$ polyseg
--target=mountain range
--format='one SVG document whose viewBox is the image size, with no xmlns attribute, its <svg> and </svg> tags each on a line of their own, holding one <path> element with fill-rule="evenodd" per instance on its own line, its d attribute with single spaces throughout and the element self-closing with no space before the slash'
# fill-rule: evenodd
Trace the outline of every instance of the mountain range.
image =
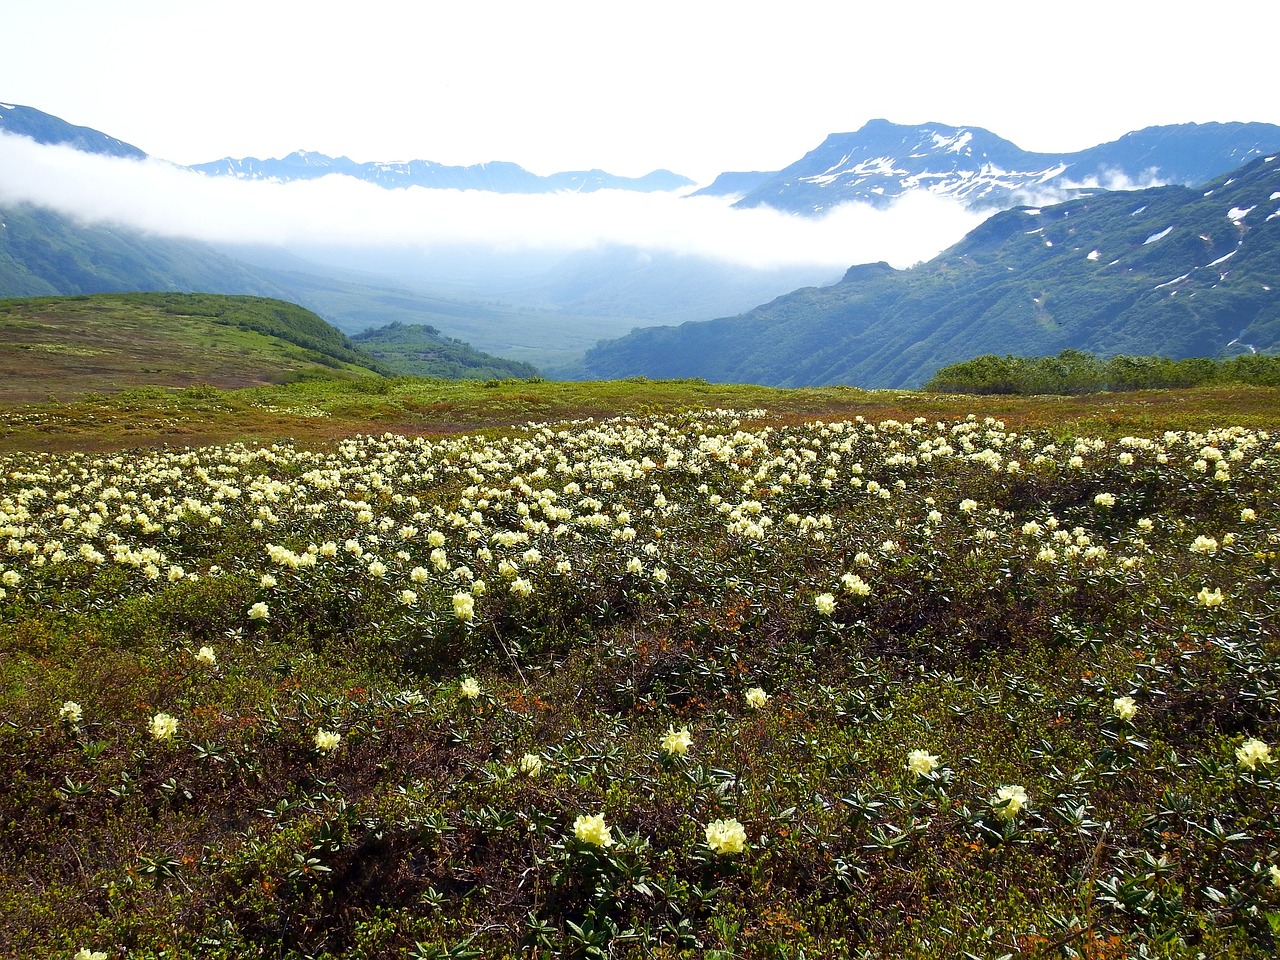
<svg viewBox="0 0 1280 960">
<path fill-rule="evenodd" d="M 694 185 L 692 180 L 665 170 L 656 170 L 640 178 L 621 177 L 599 170 L 561 172 L 541 177 L 512 162 L 493 162 L 462 166 L 451 166 L 425 160 L 398 162 L 357 162 L 345 157 L 334 158 L 320 153 L 297 151 L 279 159 L 231 158 L 190 166 L 193 171 L 210 176 L 229 176 L 240 179 L 284 182 L 314 179 L 330 175 L 344 175 L 386 188 L 420 187 L 525 194 L 561 192 L 590 192 L 606 189 L 646 192 L 679 190 Z"/>
<path fill-rule="evenodd" d="M 709 185 L 688 195 L 731 198 L 739 208 L 763 206 L 814 217 L 843 203 L 860 202 L 883 208 L 909 192 L 923 190 L 984 211 L 1086 196 L 1108 189 L 1150 185 L 1202 183 L 1260 156 L 1280 151 L 1280 126 L 1263 123 L 1193 123 L 1147 127 L 1112 141 L 1073 152 L 1051 153 L 1027 151 L 981 127 L 939 124 L 905 125 L 876 118 L 854 132 L 831 134 L 816 148 L 778 172 L 723 172 Z M 695 182 L 663 168 L 637 178 L 619 176 L 597 169 L 537 175 L 512 162 L 500 161 L 461 166 L 425 160 L 361 162 L 300 149 L 282 158 L 225 158 L 188 167 L 206 176 L 284 182 L 342 175 L 390 189 L 416 187 L 524 194 L 618 190 L 645 192 L 688 190 Z M 92 129 L 74 125 L 30 107 L 0 103 L 0 131 L 29 136 L 41 143 L 64 144 L 84 151 L 141 159 L 145 151 Z"/>
<path fill-rule="evenodd" d="M 162 238 L 115 226 L 92 226 L 29 204 L 0 204 L 0 297 L 136 290 L 200 291 L 294 299 L 350 334 L 393 323 L 434 334 L 456 347 L 459 336 L 498 356 L 535 362 L 553 376 L 689 376 L 779 384 L 850 382 L 865 385 L 918 385 L 940 366 L 984 352 L 1055 353 L 1063 348 L 1184 355 L 1274 349 L 1275 218 L 1260 211 L 1278 195 L 1267 160 L 1280 152 L 1280 127 L 1255 123 L 1189 124 L 1148 128 L 1073 154 L 1031 154 L 981 128 L 895 124 L 880 120 L 853 134 L 833 134 L 818 148 L 778 173 L 725 173 L 703 192 L 816 216 L 850 199 L 882 205 L 911 191 L 928 191 L 983 209 L 1006 208 L 1033 194 L 1038 205 L 999 213 L 930 263 L 904 273 L 881 263 L 856 266 L 834 287 L 804 286 L 834 278 L 819 269 L 751 270 L 695 257 L 611 247 L 571 254 L 510 255 L 486 249 L 444 246 L 430 254 L 395 248 L 254 250 Z M 225 160 L 204 166 L 204 175 L 298 180 L 341 171 L 389 187 L 435 178 L 436 185 L 493 190 L 599 189 L 624 180 L 594 171 L 539 178 L 508 162 L 454 168 L 435 163 L 367 164 L 299 152 L 281 161 Z M 146 158 L 138 147 L 27 107 L 0 103 L 0 131 L 115 157 Z M 1149 181 L 1203 182 L 1216 179 L 1210 187 L 1164 186 L 1142 191 L 1106 191 L 1104 186 Z M 658 170 L 625 189 L 678 189 L 679 176 Z M 694 321 L 677 328 L 652 323 Z"/>
<path fill-rule="evenodd" d="M 1280 126 L 1261 123 L 1195 123 L 1144 128 L 1102 145 L 1071 153 L 1030 153 L 980 127 L 959 127 L 936 124 L 905 126 L 881 119 L 870 121 L 855 133 L 830 134 L 821 145 L 781 171 L 770 173 L 726 173 L 695 195 L 739 196 L 738 207 L 768 206 L 803 215 L 819 215 L 842 203 L 861 202 L 883 207 L 907 193 L 920 190 L 959 200 L 971 208 L 997 210 L 1028 202 L 1037 203 L 1097 194 L 1102 189 L 1176 183 L 1188 185 L 1202 183 L 1254 159 L 1280 150 Z"/>
<path fill-rule="evenodd" d="M 1155 353 L 1177 358 L 1280 350 L 1280 162 L 1273 153 L 1200 187 L 1171 186 L 1099 194 L 1045 207 L 1021 207 L 996 214 L 932 261 L 902 272 L 882 263 L 853 266 L 836 286 L 801 289 L 737 317 L 642 329 L 588 351 L 584 364 L 591 377 L 699 377 L 714 381 L 790 386 L 848 383 L 866 387 L 915 387 L 942 366 L 987 353 L 1045 356 L 1070 348 L 1106 356 Z"/>
</svg>

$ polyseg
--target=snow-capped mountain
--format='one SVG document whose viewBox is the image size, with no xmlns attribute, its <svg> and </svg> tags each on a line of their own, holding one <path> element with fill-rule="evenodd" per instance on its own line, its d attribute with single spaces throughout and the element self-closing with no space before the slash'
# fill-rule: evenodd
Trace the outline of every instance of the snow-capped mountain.
<svg viewBox="0 0 1280 960">
<path fill-rule="evenodd" d="M 345 157 L 334 158 L 321 153 L 298 151 L 280 159 L 231 158 L 195 165 L 191 169 L 208 176 L 229 176 L 241 179 L 284 182 L 313 179 L 335 174 L 345 175 L 387 188 L 416 186 L 443 189 L 477 190 L 506 193 L 590 192 L 603 189 L 616 189 L 646 192 L 677 190 L 692 186 L 693 181 L 666 170 L 657 170 L 639 178 L 619 177 L 600 170 L 559 172 L 545 177 L 534 174 L 512 162 L 494 162 L 463 166 L 451 166 L 425 160 L 398 162 L 357 162 Z"/>
<path fill-rule="evenodd" d="M 1101 190 L 1173 183 L 1190 184 L 1205 182 L 1260 156 L 1280 151 L 1280 126 L 1260 123 L 1211 123 L 1148 127 L 1113 141 L 1070 154 L 1030 153 L 982 128 L 932 124 L 908 126 L 875 119 L 854 133 L 831 134 L 819 147 L 776 174 L 724 174 L 701 194 L 742 195 L 736 206 L 765 206 L 813 216 L 844 202 L 857 201 L 882 206 L 911 191 L 921 190 L 959 200 L 973 208 L 1000 209 L 1027 202 L 1046 202 L 1090 195 Z"/>
</svg>

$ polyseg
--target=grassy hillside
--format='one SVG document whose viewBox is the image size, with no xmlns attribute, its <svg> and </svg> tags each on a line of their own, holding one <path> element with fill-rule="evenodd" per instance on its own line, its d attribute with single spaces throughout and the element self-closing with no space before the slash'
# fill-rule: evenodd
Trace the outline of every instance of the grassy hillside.
<svg viewBox="0 0 1280 960">
<path fill-rule="evenodd" d="M 131 454 L 0 454 L 0 842 L 0 956 L 130 958 L 636 958 L 778 960 L 831 957 L 1232 960 L 1275 957 L 1280 926 L 1280 565 L 1280 408 L 1275 390 L 1169 392 L 1052 400 L 711 386 L 704 383 L 492 384 L 365 379 L 226 391 L 144 391 L 61 407 L 8 408 L 4 429 L 45 423 L 64 446 L 137 439 Z M 232 433 L 298 431 L 299 440 L 173 449 L 191 439 L 151 425 L 189 426 L 194 416 Z M 412 435 L 466 423 L 487 429 L 442 438 Z"/>
<path fill-rule="evenodd" d="M 276 300 L 197 294 L 136 293 L 0 300 L 0 402 L 10 403 L 72 398 L 89 393 L 107 393 L 145 385 L 241 387 L 281 382 L 311 373 L 346 376 L 370 376 L 389 371 L 314 314 L 295 305 Z"/>
</svg>

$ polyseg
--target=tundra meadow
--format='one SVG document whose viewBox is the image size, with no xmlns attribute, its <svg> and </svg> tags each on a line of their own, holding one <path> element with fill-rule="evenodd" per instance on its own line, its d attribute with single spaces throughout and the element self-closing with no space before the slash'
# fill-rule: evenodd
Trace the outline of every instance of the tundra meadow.
<svg viewBox="0 0 1280 960">
<path fill-rule="evenodd" d="M 11 454 L 0 458 L 0 921 L 3 955 L 88 960 L 261 957 L 1160 958 L 1274 957 L 1280 932 L 1280 437 L 1245 427 L 1070 439 L 985 418 L 787 422 L 754 408 L 559 422 L 433 439 L 385 433 L 308 446 L 283 442 L 96 454 Z"/>
</svg>

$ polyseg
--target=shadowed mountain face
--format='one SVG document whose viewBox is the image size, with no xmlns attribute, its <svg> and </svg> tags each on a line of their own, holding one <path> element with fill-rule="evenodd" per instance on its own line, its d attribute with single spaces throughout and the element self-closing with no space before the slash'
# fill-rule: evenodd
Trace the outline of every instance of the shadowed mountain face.
<svg viewBox="0 0 1280 960">
<path fill-rule="evenodd" d="M 702 377 L 714 381 L 789 386 L 845 383 L 868 387 L 907 387 L 922 384 L 939 367 L 987 353 L 1037 356 L 1074 348 L 1102 355 L 1155 354 L 1176 358 L 1280 350 L 1280 161 L 1272 154 L 1201 187 L 1165 186 L 1141 191 L 1105 193 L 1043 208 L 1020 208 L 999 213 L 929 263 L 901 272 L 882 264 L 855 267 L 835 286 L 799 290 L 737 317 L 641 330 L 588 352 L 585 368 L 594 376 Z"/>
</svg>

